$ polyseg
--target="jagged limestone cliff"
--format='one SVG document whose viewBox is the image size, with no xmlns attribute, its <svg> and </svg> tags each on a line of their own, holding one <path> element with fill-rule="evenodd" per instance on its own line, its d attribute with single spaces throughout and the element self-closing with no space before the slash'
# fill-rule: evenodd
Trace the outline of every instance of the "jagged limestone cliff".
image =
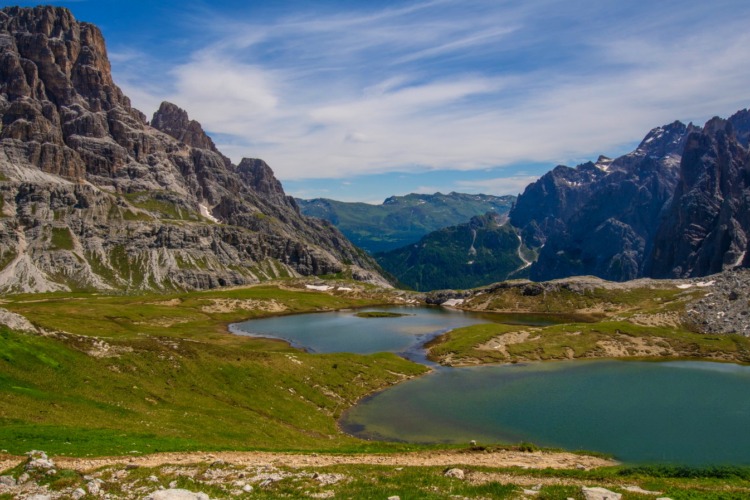
<svg viewBox="0 0 750 500">
<path fill-rule="evenodd" d="M 353 278 L 384 283 L 376 264 L 328 223 L 302 216 L 294 200 L 288 196 L 263 160 L 245 159 L 237 166 L 219 152 L 198 123 L 189 119 L 185 111 L 165 102 L 149 124 L 113 81 L 102 34 L 94 25 L 76 21 L 65 8 L 43 7 L 30 8 L 8 7 L 0 10 L 0 281 L 1 292 L 83 289 L 195 289 L 249 283 L 280 276 L 349 273 Z"/>
</svg>

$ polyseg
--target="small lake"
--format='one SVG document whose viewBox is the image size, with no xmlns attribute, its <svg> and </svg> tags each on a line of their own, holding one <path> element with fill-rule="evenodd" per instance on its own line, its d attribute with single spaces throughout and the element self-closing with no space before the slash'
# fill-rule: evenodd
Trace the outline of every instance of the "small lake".
<svg viewBox="0 0 750 500">
<path fill-rule="evenodd" d="M 421 349 L 423 344 L 438 335 L 454 329 L 480 323 L 497 322 L 543 326 L 562 321 L 564 317 L 539 315 L 506 314 L 502 315 L 471 313 L 436 307 L 381 307 L 320 313 L 282 316 L 252 320 L 231 325 L 230 330 L 234 334 L 284 339 L 296 347 L 317 353 L 348 352 L 362 354 L 381 352 L 394 352 L 413 360 L 428 364 Z M 403 315 L 398 317 L 358 317 L 358 313 L 376 311 Z"/>
<path fill-rule="evenodd" d="M 433 365 L 432 373 L 398 385 L 366 399 L 348 411 L 340 420 L 343 430 L 366 439 L 435 443 L 467 443 L 473 439 L 485 444 L 531 442 L 541 446 L 598 451 L 614 455 L 619 460 L 634 463 L 672 463 L 689 465 L 750 464 L 750 367 L 706 362 L 631 362 L 589 360 L 460 368 L 446 368 Z M 298 315 L 253 320 L 231 326 L 234 333 L 283 339 L 314 352 L 339 352 L 368 353 L 390 351 L 426 364 L 421 345 L 435 336 L 453 328 L 491 321 L 538 325 L 554 323 L 559 318 L 517 315 L 502 316 L 472 314 L 435 308 L 404 308 L 367 308 L 406 315 L 400 317 L 378 318 L 358 318 L 355 311 Z"/>
</svg>

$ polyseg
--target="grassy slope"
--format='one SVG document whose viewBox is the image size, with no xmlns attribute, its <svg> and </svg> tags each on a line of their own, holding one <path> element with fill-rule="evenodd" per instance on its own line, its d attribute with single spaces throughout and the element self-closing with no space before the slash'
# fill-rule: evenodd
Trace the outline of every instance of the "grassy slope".
<svg viewBox="0 0 750 500">
<path fill-rule="evenodd" d="M 505 279 L 511 274 L 522 267 L 523 263 L 517 254 L 519 243 L 515 230 L 509 225 L 500 225 L 493 223 L 486 223 L 481 227 L 473 228 L 469 223 L 445 228 L 432 232 L 425 236 L 417 243 L 376 255 L 377 262 L 402 283 L 416 290 L 425 291 L 443 289 L 468 289 Z"/>
<path fill-rule="evenodd" d="M 205 313 L 200 308 L 217 300 L 276 300 L 296 312 L 358 306 L 374 300 L 338 298 L 323 294 L 258 287 L 249 289 L 164 296 L 127 297 L 66 295 L 14 297 L 2 306 L 25 315 L 40 327 L 70 333 L 41 337 L 0 329 L 0 443 L 13 454 L 35 449 L 70 455 L 95 455 L 174 450 L 251 449 L 381 450 L 395 448 L 386 444 L 371 445 L 339 433 L 335 418 L 350 405 L 368 393 L 426 370 L 389 353 L 365 356 L 345 354 L 310 355 L 288 348 L 284 343 L 230 335 L 225 332 L 225 323 L 258 315 L 258 311 L 242 310 L 226 313 Z M 87 352 L 100 351 L 104 342 L 111 357 L 94 357 Z"/>
</svg>

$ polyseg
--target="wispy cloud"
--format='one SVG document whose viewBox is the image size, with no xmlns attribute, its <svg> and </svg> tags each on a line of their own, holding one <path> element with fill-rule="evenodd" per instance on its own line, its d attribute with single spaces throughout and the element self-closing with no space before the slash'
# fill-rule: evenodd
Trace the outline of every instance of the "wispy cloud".
<svg viewBox="0 0 750 500">
<path fill-rule="evenodd" d="M 468 170 L 530 162 L 566 163 L 575 158 L 620 154 L 652 127 L 677 119 L 701 121 L 715 114 L 726 114 L 750 104 L 748 59 L 750 7 L 744 0 L 704 3 L 582 0 L 573 4 L 559 0 L 520 3 L 444 0 L 403 4 L 388 8 L 350 6 L 345 11 L 316 13 L 311 10 L 250 20 L 201 10 L 200 17 L 210 42 L 172 67 L 158 88 L 131 78 L 125 83 L 136 104 L 149 106 L 163 99 L 175 101 L 218 137 L 219 146 L 237 160 L 241 156 L 264 157 L 282 179 L 331 178 L 393 171 Z M 523 177 L 493 179 L 494 193 L 522 190 Z M 127 54 L 116 54 L 112 61 L 127 63 Z"/>
</svg>

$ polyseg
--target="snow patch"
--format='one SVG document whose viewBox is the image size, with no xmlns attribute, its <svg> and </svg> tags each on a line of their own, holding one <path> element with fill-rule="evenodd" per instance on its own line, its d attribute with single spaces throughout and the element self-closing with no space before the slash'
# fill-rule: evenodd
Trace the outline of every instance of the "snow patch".
<svg viewBox="0 0 750 500">
<path fill-rule="evenodd" d="M 441 304 L 441 306 L 448 307 L 454 307 L 463 304 L 465 301 L 465 299 L 449 299 L 447 300 Z"/>
<path fill-rule="evenodd" d="M 312 285 L 306 284 L 308 285 L 305 285 L 307 289 L 319 291 L 328 291 L 333 289 L 333 287 L 332 286 L 324 285 Z"/>
<path fill-rule="evenodd" d="M 200 214 L 204 217 L 217 224 L 221 222 L 221 221 L 212 215 L 207 206 L 201 203 L 200 205 L 199 203 Z"/>
</svg>

